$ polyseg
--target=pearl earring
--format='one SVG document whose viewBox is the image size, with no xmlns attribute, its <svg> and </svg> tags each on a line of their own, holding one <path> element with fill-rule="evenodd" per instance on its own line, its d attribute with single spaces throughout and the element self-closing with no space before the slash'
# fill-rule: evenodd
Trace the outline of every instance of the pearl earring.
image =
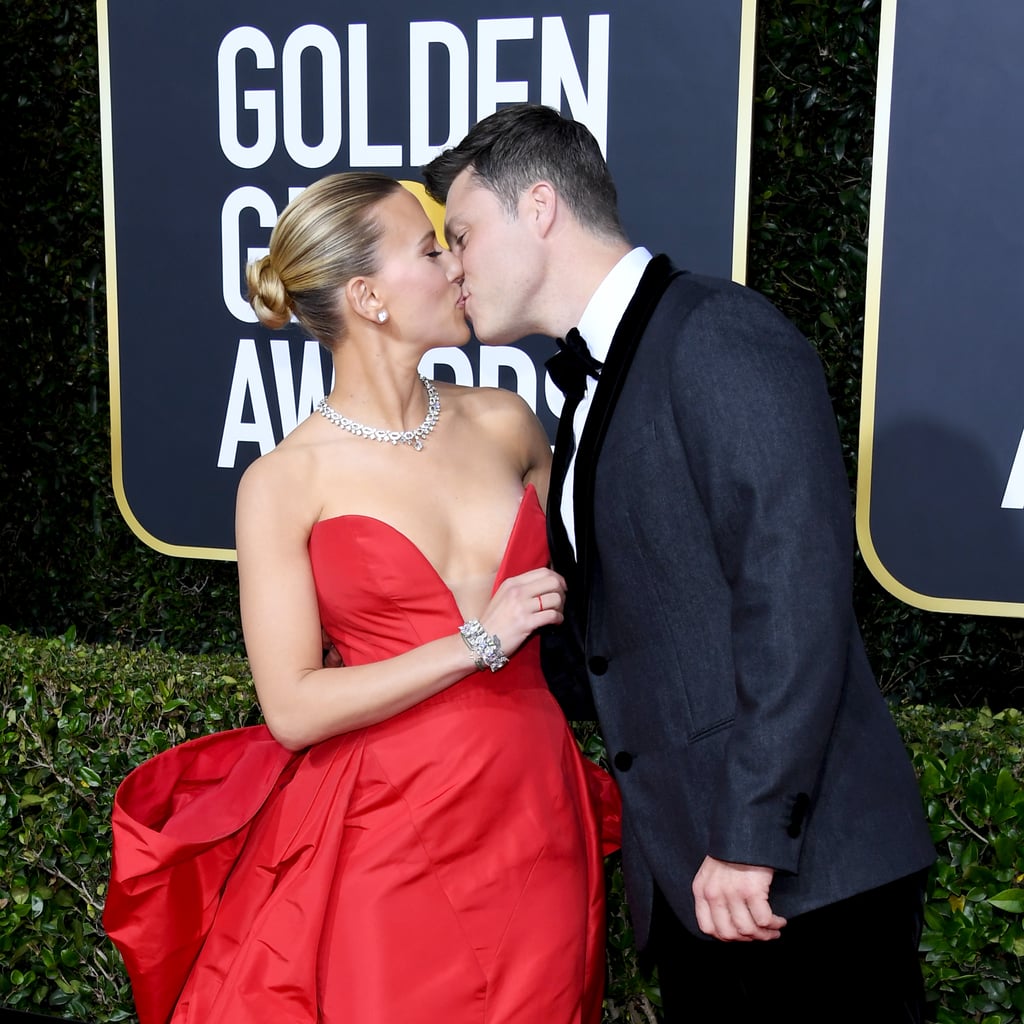
<svg viewBox="0 0 1024 1024">
<path fill-rule="evenodd" d="M 379 323 L 383 324 L 388 320 L 389 316 L 388 312 L 382 308 L 377 314 L 377 319 Z"/>
</svg>

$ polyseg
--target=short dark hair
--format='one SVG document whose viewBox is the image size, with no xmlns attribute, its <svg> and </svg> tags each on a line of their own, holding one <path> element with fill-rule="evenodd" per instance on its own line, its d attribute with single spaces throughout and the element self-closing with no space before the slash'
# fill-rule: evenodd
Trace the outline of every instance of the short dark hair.
<svg viewBox="0 0 1024 1024">
<path fill-rule="evenodd" d="M 458 145 L 441 153 L 422 169 L 429 195 L 444 204 L 454 179 L 468 167 L 475 178 L 493 192 L 511 217 L 515 216 L 521 194 L 538 180 L 550 181 L 581 225 L 598 235 L 615 239 L 626 239 L 617 211 L 617 194 L 608 166 L 592 133 L 581 123 L 562 116 L 559 112 L 547 106 L 523 103 L 504 107 L 476 124 Z"/>
</svg>

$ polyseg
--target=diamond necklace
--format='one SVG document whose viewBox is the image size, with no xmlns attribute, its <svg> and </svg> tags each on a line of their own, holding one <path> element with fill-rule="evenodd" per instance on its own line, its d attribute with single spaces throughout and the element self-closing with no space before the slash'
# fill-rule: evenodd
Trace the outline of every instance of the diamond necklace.
<svg viewBox="0 0 1024 1024">
<path fill-rule="evenodd" d="M 336 426 L 354 435 L 382 442 L 389 442 L 393 445 L 403 444 L 413 447 L 417 452 L 422 450 L 424 440 L 434 428 L 439 418 L 440 408 L 439 396 L 432 382 L 420 374 L 419 378 L 427 394 L 428 400 L 428 408 L 426 417 L 420 426 L 410 431 L 390 431 L 363 425 L 340 414 L 327 403 L 326 398 L 321 399 L 314 409 Z"/>
</svg>

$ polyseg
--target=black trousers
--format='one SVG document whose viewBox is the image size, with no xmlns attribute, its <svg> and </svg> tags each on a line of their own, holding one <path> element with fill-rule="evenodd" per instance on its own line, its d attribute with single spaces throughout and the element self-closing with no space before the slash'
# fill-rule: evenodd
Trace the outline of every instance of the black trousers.
<svg viewBox="0 0 1024 1024">
<path fill-rule="evenodd" d="M 657 964 L 662 996 L 664 1024 L 748 1024 L 764 1021 L 804 1024 L 918 1024 L 924 1020 L 924 994 L 918 949 L 923 921 L 923 893 L 927 873 L 919 873 L 823 908 L 790 918 L 777 941 L 728 943 L 696 937 L 679 922 L 660 892 L 656 891 L 651 938 L 644 962 Z"/>
</svg>

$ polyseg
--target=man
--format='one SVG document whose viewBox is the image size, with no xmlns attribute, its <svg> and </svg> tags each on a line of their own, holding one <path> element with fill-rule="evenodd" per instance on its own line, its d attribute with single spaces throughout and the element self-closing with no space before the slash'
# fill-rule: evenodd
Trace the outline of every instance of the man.
<svg viewBox="0 0 1024 1024">
<path fill-rule="evenodd" d="M 797 330 L 760 295 L 729 282 L 676 271 L 667 258 L 630 245 L 618 220 L 615 189 L 598 146 L 586 128 L 545 107 L 525 104 L 500 109 L 424 169 L 429 193 L 446 204 L 446 236 L 463 263 L 466 312 L 483 343 L 504 344 L 531 333 L 569 339 L 548 366 L 569 393 L 556 440 L 549 518 L 554 565 L 569 580 L 570 621 L 625 806 L 623 868 L 637 940 L 658 966 L 666 1021 L 750 1021 L 778 1015 L 789 1021 L 919 1021 L 923 987 L 917 955 L 924 871 L 934 858 L 913 772 L 866 659 L 851 605 L 853 543 L 848 484 L 828 394 L 816 355 Z M 571 718 L 580 714 L 553 655 L 548 676 Z"/>
</svg>

